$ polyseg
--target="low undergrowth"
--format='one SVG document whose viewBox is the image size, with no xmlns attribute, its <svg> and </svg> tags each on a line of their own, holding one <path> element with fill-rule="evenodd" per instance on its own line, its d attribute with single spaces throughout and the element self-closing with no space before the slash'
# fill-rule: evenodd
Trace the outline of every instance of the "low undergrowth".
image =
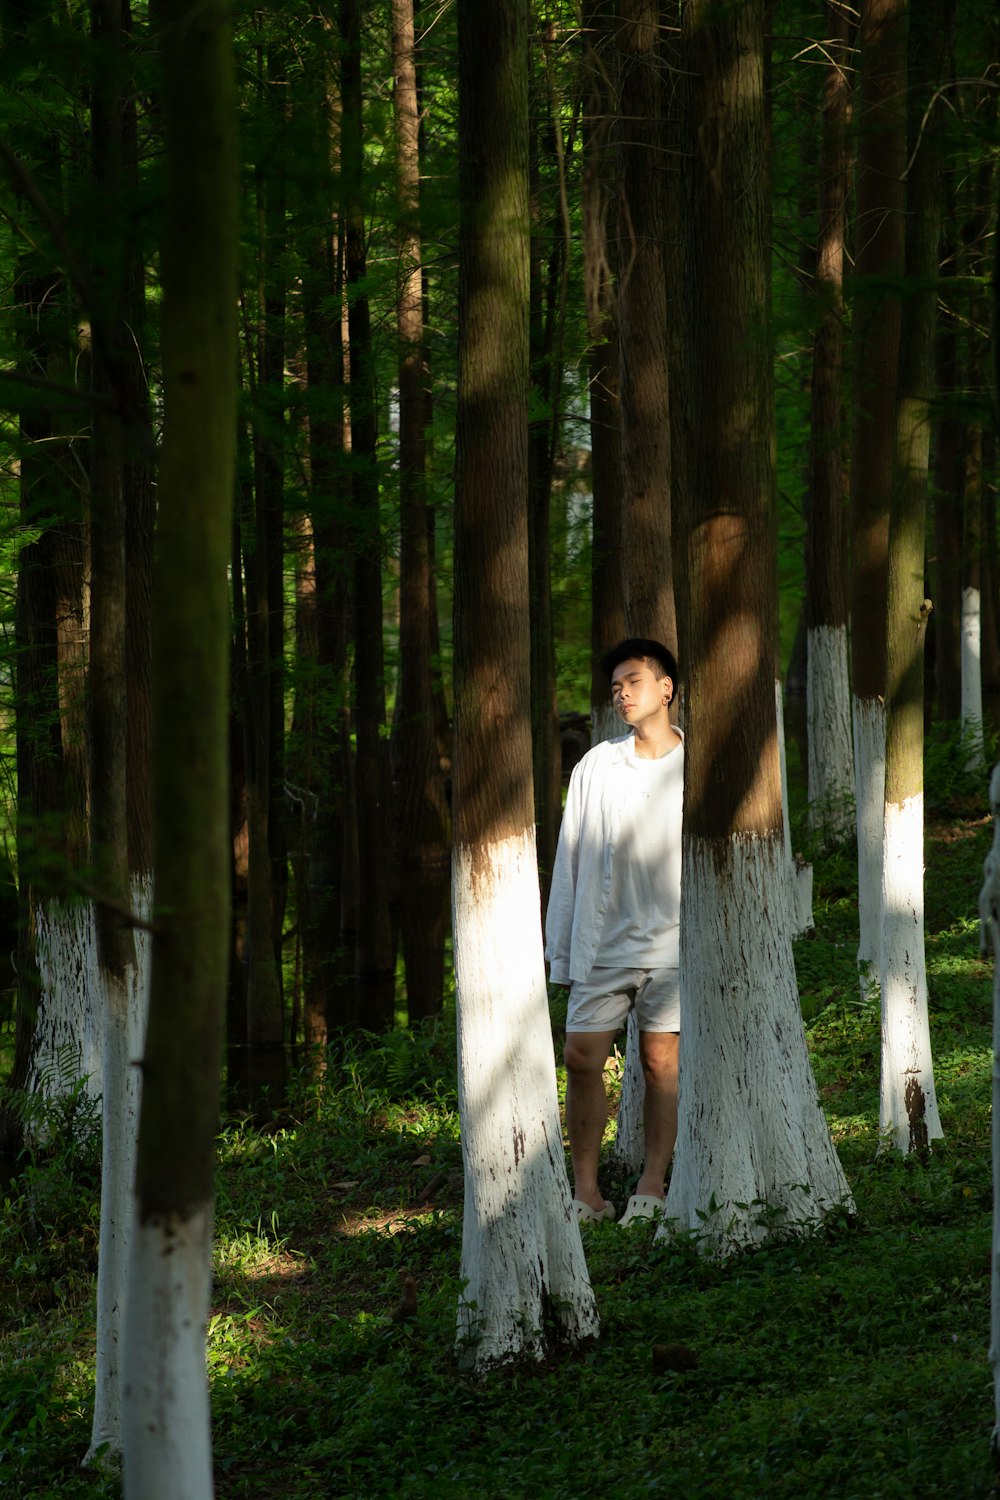
<svg viewBox="0 0 1000 1500">
<path fill-rule="evenodd" d="M 969 1500 L 996 1492 L 989 1448 L 994 1396 L 989 1364 L 991 965 L 979 957 L 974 909 L 991 828 L 980 812 L 956 818 L 946 810 L 928 829 L 928 968 L 939 1101 L 946 1137 L 925 1160 L 877 1152 L 878 1014 L 855 977 L 856 916 L 850 851 L 815 858 L 815 935 L 795 945 L 800 985 L 818 1087 L 857 1201 L 857 1215 L 804 1239 L 712 1263 L 687 1240 L 658 1245 L 647 1231 L 588 1225 L 585 1240 L 603 1326 L 594 1346 L 477 1381 L 459 1371 L 453 1358 L 462 1213 L 462 1170 L 449 1023 L 373 1043 L 333 1062 L 324 1080 L 301 1086 L 266 1130 L 231 1120 L 220 1134 L 215 1287 L 209 1341 L 217 1495 L 227 1500 L 301 1500 L 361 1496 L 573 1500 L 582 1496 L 816 1500 Z M 119 1480 L 82 1470 L 92 1398 L 97 1175 L 93 1139 L 56 1133 L 6 1193 L 0 1232 L 0 1491 L 25 1500 L 118 1496 Z M 393 1317 L 409 1277 L 413 1316 Z"/>
</svg>

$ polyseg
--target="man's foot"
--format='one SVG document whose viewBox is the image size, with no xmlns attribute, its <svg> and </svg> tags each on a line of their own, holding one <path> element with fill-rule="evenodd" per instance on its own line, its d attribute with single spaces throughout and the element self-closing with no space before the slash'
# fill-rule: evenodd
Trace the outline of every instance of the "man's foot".
<svg viewBox="0 0 1000 1500">
<path fill-rule="evenodd" d="M 588 1203 L 578 1199 L 573 1199 L 573 1208 L 578 1222 L 592 1222 L 605 1220 L 612 1221 L 616 1220 L 616 1211 L 613 1203 L 605 1201 L 602 1209 L 596 1209 Z"/>
<path fill-rule="evenodd" d="M 624 1214 L 619 1222 L 620 1226 L 625 1227 L 640 1220 L 648 1222 L 662 1216 L 665 1204 L 665 1199 L 651 1195 L 636 1194 L 630 1197 Z"/>
</svg>

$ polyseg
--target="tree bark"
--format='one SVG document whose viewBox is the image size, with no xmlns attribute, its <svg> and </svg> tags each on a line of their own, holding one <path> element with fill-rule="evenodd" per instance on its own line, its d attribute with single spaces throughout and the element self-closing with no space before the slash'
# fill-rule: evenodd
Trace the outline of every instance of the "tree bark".
<svg viewBox="0 0 1000 1500">
<path fill-rule="evenodd" d="M 455 729 L 453 890 L 460 1103 L 466 1185 L 457 1348 L 463 1361 L 479 1371 L 524 1353 L 540 1357 L 550 1333 L 571 1343 L 597 1331 L 597 1314 L 571 1204 L 555 1090 L 555 1070 L 546 999 L 532 800 L 527 504 L 529 206 L 528 201 L 527 0 L 501 0 L 487 10 L 475 0 L 459 0 L 459 372 L 456 447 L 455 550 Z"/>
<path fill-rule="evenodd" d="M 707 0 L 689 0 L 683 18 L 686 137 L 685 348 L 691 410 L 700 414 L 688 441 L 685 498 L 690 614 L 683 853 L 685 889 L 681 918 L 681 971 L 685 974 L 678 1140 L 662 1235 L 675 1223 L 696 1232 L 717 1254 L 780 1232 L 809 1232 L 830 1208 L 850 1204 L 850 1195 L 819 1106 L 806 1050 L 790 940 L 774 689 L 776 619 L 772 359 L 770 345 L 770 207 L 765 118 L 765 6 L 757 2 L 721 11 Z"/>
<path fill-rule="evenodd" d="M 390 900 L 394 853 L 389 814 L 386 754 L 382 736 L 385 720 L 382 589 L 382 546 L 378 494 L 376 406 L 370 307 L 365 285 L 367 274 L 363 193 L 364 173 L 362 101 L 361 0 L 340 0 L 342 123 L 342 210 L 349 325 L 352 529 L 354 553 L 354 691 L 356 711 L 356 806 L 359 870 L 359 920 L 357 932 L 357 969 L 363 1024 L 375 1032 L 390 1029 L 394 1023 L 395 950 L 390 920 Z"/>
<path fill-rule="evenodd" d="M 672 575 L 669 387 L 663 240 L 664 172 L 661 160 L 663 139 L 660 39 L 661 13 L 657 0 L 622 0 L 619 23 L 619 120 L 618 301 L 623 479 L 622 543 L 626 634 L 656 638 L 677 655 L 677 627 Z"/>
<path fill-rule="evenodd" d="M 165 425 L 159 485 L 154 673 L 154 804 L 156 904 L 150 1016 L 145 1055 L 125 1357 L 124 1489 L 127 1500 L 207 1500 L 213 1492 L 204 1340 L 211 1280 L 213 1176 L 228 940 L 229 868 L 227 787 L 229 607 L 227 568 L 230 553 L 236 399 L 235 360 L 238 232 L 235 74 L 226 7 L 216 3 L 164 0 L 158 9 L 167 172 L 166 221 L 162 244 L 164 405 Z"/>
<path fill-rule="evenodd" d="M 884 801 L 884 717 L 888 509 L 893 480 L 904 242 L 906 0 L 864 0 L 860 25 L 860 93 L 856 204 L 856 248 L 853 299 L 854 376 L 851 477 L 852 572 L 851 577 L 852 667 L 860 928 L 858 960 L 862 991 L 877 982 L 880 938 L 881 860 Z"/>
<path fill-rule="evenodd" d="M 449 852 L 448 810 L 435 724 L 432 665 L 433 621 L 437 606 L 430 552 L 431 537 L 426 492 L 426 427 L 429 377 L 424 345 L 419 184 L 420 180 L 419 120 L 413 0 L 393 0 L 393 36 L 400 272 L 397 318 L 399 389 L 400 571 L 400 691 L 394 735 L 400 887 L 400 925 L 405 965 L 408 1015 L 411 1023 L 440 1013 L 444 980 L 444 947 L 447 919 Z"/>
<path fill-rule="evenodd" d="M 128 332 L 119 313 L 125 294 L 128 234 L 123 220 L 125 180 L 125 82 L 122 0 L 94 0 L 91 9 L 92 68 L 91 127 L 93 182 L 107 213 L 92 247 L 91 262 L 97 304 L 93 309 L 93 389 L 98 399 L 92 429 L 90 468 L 91 634 L 89 689 L 90 727 L 90 788 L 97 965 L 103 1000 L 102 1167 L 97 1302 L 95 1401 L 88 1461 L 118 1458 L 121 1451 L 120 1359 L 132 1223 L 132 1195 L 140 1084 L 134 1065 L 143 1025 L 137 945 L 126 917 L 130 898 L 129 863 L 127 687 L 126 441 L 121 403 L 115 404 L 115 369 L 125 369 Z"/>
<path fill-rule="evenodd" d="M 943 1134 L 937 1107 L 929 1029 L 924 933 L 923 856 L 924 645 L 930 601 L 924 597 L 924 565 L 930 429 L 929 405 L 933 390 L 938 258 L 940 182 L 939 107 L 933 98 L 940 71 L 936 63 L 954 20 L 951 0 L 912 0 L 909 45 L 910 161 L 907 179 L 906 275 L 909 292 L 903 309 L 896 464 L 890 516 L 887 615 L 886 792 L 883 859 L 881 956 L 882 1038 L 880 1093 L 880 1134 L 904 1153 L 923 1148 Z"/>
<path fill-rule="evenodd" d="M 583 265 L 585 305 L 590 343 L 589 376 L 592 485 L 591 602 L 591 636 L 592 670 L 590 696 L 593 744 L 617 732 L 618 720 L 611 706 L 608 683 L 599 663 L 601 656 L 626 634 L 621 534 L 623 501 L 618 340 L 614 279 L 616 194 L 615 190 L 613 8 L 610 0 L 588 0 L 583 10 L 584 92 Z"/>
<path fill-rule="evenodd" d="M 851 28 L 848 12 L 840 0 L 830 0 L 826 7 L 828 40 L 823 105 L 823 135 L 820 165 L 819 214 L 815 280 L 818 320 L 813 353 L 806 553 L 807 609 L 807 723 L 809 823 L 826 839 L 842 842 L 851 830 L 854 778 L 848 658 L 848 614 L 845 581 L 847 550 L 841 408 L 843 341 L 843 271 L 850 155 L 851 86 L 847 70 Z"/>
</svg>

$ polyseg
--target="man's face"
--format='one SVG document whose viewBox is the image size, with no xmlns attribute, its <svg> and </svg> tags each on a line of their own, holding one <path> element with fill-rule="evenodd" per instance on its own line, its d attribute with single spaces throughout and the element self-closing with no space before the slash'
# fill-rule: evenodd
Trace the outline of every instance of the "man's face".
<svg viewBox="0 0 1000 1500">
<path fill-rule="evenodd" d="M 658 678 L 647 662 L 640 658 L 631 658 L 619 664 L 612 673 L 611 684 L 612 705 L 624 722 L 633 726 L 644 723 L 663 711 L 665 697 L 668 701 L 672 694 L 672 684 L 670 678 Z"/>
</svg>

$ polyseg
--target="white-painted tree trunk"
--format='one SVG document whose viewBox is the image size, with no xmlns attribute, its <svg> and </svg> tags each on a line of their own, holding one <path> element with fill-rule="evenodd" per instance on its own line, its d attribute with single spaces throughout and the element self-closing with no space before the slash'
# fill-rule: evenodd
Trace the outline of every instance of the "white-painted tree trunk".
<svg viewBox="0 0 1000 1500">
<path fill-rule="evenodd" d="M 612 1161 L 625 1173 L 640 1173 L 645 1155 L 644 1128 L 645 1081 L 642 1069 L 639 1039 L 639 1027 L 633 1010 L 627 1018 L 625 1045 L 623 1054 L 620 1099 L 613 1143 L 609 1154 Z"/>
<path fill-rule="evenodd" d="M 124 1495 L 129 1500 L 211 1500 L 213 1489 L 205 1342 L 211 1283 L 212 1215 L 206 1204 L 185 1219 L 153 1220 L 137 1224 L 132 1234 L 124 1361 Z"/>
<path fill-rule="evenodd" d="M 985 766 L 983 735 L 983 708 L 981 658 L 981 602 L 979 589 L 967 585 L 962 594 L 961 642 L 961 727 L 966 746 L 966 767 L 971 771 L 983 770 Z"/>
<path fill-rule="evenodd" d="M 541 1358 L 553 1325 L 560 1340 L 571 1343 L 598 1334 L 598 1318 L 567 1179 L 546 996 L 533 829 L 485 848 L 456 847 L 453 864 L 454 955 L 458 1021 L 458 1066 L 465 1186 L 458 1348 L 462 1361 L 479 1372 L 523 1354 Z"/>
<path fill-rule="evenodd" d="M 707 840 L 685 838 L 681 946 L 683 1025 L 681 1051 L 678 1139 L 661 1236 L 675 1226 L 697 1233 L 708 1250 L 719 1255 L 777 1234 L 810 1232 L 830 1209 L 854 1205 L 821 1109 L 807 1054 L 789 933 L 785 855 L 780 839 L 742 835 L 721 846 Z"/>
<path fill-rule="evenodd" d="M 807 715 L 809 824 L 831 842 L 842 842 L 850 836 L 853 827 L 854 775 L 847 627 L 818 626 L 809 630 L 807 636 Z"/>
<path fill-rule="evenodd" d="M 93 906 L 89 900 L 69 903 L 49 901 L 35 911 L 36 951 L 40 985 L 33 1061 L 27 1083 L 27 1092 L 51 1100 L 67 1092 L 80 1078 L 84 1079 L 87 1096 L 96 1101 L 101 1097 L 103 1086 L 103 1032 L 102 989 L 98 970 L 96 929 Z"/>
<path fill-rule="evenodd" d="M 930 1038 L 925 953 L 923 883 L 923 796 L 908 797 L 902 805 L 891 803 L 885 805 L 881 963 L 882 1041 L 880 1091 L 880 1129 L 883 1139 L 905 1154 L 943 1136 L 936 1098 Z"/>
<path fill-rule="evenodd" d="M 881 954 L 881 909 L 883 833 L 885 798 L 885 707 L 881 699 L 860 699 L 852 698 L 855 745 L 856 817 L 858 853 L 858 902 L 859 924 L 858 966 L 862 998 L 868 998 L 878 985 Z"/>
<path fill-rule="evenodd" d="M 84 1463 L 117 1462 L 123 1445 L 121 1371 L 135 1184 L 135 1164 L 141 1093 L 140 1060 L 143 1054 L 145 1021 L 148 1008 L 150 949 L 149 932 L 139 927 L 134 933 L 136 967 L 128 969 L 124 985 L 117 983 L 112 975 L 100 974 L 105 993 L 105 1020 L 103 1078 L 101 1212 L 97 1288 L 95 1395 L 91 1442 Z M 151 905 L 151 880 L 132 880 L 133 909 L 143 921 L 148 921 Z"/>
<path fill-rule="evenodd" d="M 992 1165 L 993 1199 L 991 1266 L 991 1316 L 989 1357 L 994 1383 L 994 1425 L 991 1444 L 994 1455 L 1000 1453 L 1000 765 L 993 769 L 990 784 L 991 813 L 995 822 L 992 847 L 984 862 L 984 879 L 979 899 L 981 951 L 985 956 L 991 948 L 994 957 L 993 1002 L 992 1133 Z"/>
<path fill-rule="evenodd" d="M 775 700 L 782 801 L 783 835 L 789 908 L 792 936 L 797 937 L 812 929 L 815 925 L 812 912 L 812 867 L 804 862 L 799 862 L 793 854 L 790 825 L 786 748 L 785 739 L 782 683 L 779 677 L 775 682 Z"/>
</svg>

